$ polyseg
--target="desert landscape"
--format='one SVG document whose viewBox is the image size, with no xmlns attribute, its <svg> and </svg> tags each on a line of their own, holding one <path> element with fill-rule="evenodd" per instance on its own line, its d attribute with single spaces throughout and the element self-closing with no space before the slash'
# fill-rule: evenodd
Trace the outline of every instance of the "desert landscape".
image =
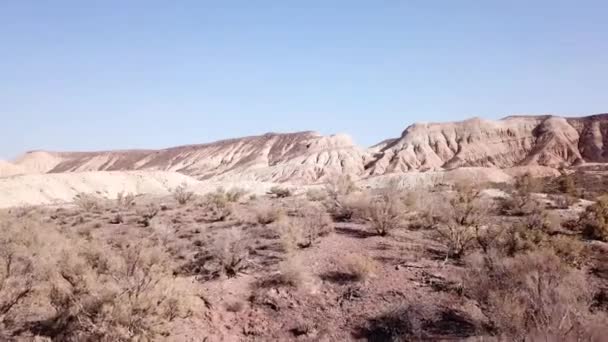
<svg viewBox="0 0 608 342">
<path fill-rule="evenodd" d="M 367 149 L 356 145 L 346 134 L 323 136 L 314 132 L 276 133 L 166 149 L 86 152 L 31 151 L 0 166 L 0 340 L 21 341 L 604 341 L 608 330 L 608 196 L 608 113 L 583 117 L 514 116 L 495 121 L 476 118 L 458 122 L 412 124 L 397 138 L 390 138 Z"/>
</svg>

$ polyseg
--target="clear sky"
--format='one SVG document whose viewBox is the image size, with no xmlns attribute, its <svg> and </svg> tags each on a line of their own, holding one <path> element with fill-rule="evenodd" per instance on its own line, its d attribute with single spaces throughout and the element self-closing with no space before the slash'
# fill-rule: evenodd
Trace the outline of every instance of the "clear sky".
<svg viewBox="0 0 608 342">
<path fill-rule="evenodd" d="M 0 0 L 0 158 L 11 159 L 27 149 L 90 150 L 125 148 L 155 148 L 277 131 L 315 130 L 324 134 L 347 132 L 361 145 L 370 145 L 389 137 L 398 136 L 407 125 L 419 121 L 445 121 L 477 116 L 493 119 L 512 114 L 543 114 L 582 115 L 608 111 L 608 1 L 506 0 L 335 1 L 329 0 L 154 1 L 150 0 L 56 1 Z"/>
</svg>

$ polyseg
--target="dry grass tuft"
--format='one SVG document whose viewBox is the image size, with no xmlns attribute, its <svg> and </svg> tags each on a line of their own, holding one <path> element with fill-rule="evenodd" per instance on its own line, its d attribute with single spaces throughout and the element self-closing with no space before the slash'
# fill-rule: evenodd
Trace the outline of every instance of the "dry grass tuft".
<svg viewBox="0 0 608 342">
<path fill-rule="evenodd" d="M 352 276 L 354 280 L 359 281 L 366 281 L 375 274 L 378 268 L 377 262 L 372 258 L 366 255 L 352 253 L 346 256 L 341 262 L 344 269 L 344 272 Z"/>
</svg>

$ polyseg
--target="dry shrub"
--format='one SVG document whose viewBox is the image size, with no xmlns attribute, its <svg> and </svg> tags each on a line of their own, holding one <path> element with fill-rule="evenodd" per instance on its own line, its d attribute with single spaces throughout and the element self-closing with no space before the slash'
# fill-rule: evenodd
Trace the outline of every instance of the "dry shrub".
<svg viewBox="0 0 608 342">
<path fill-rule="evenodd" d="M 56 341 L 135 341 L 154 340 L 165 332 L 171 319 L 187 315 L 189 310 L 185 305 L 194 299 L 172 277 L 167 260 L 163 252 L 151 246 L 119 244 L 115 247 L 89 242 L 75 235 L 60 231 L 51 225 L 41 226 L 41 222 L 15 222 L 7 221 L 3 227 L 3 233 L 0 239 L 0 260 L 2 268 L 0 275 L 0 335 L 16 337 L 37 335 Z"/>
<path fill-rule="evenodd" d="M 306 196 L 307 200 L 314 202 L 322 202 L 328 199 L 328 192 L 323 189 L 315 188 L 311 188 L 306 191 Z"/>
<path fill-rule="evenodd" d="M 281 219 L 285 214 L 282 209 L 275 206 L 270 203 L 263 203 L 258 205 L 254 208 L 256 220 L 258 224 L 267 225 L 273 223 Z"/>
<path fill-rule="evenodd" d="M 86 212 L 89 212 L 101 209 L 102 206 L 101 199 L 91 194 L 82 193 L 78 193 L 73 200 L 74 204 L 78 206 L 78 207 Z"/>
<path fill-rule="evenodd" d="M 269 195 L 278 198 L 284 198 L 292 196 L 292 192 L 293 191 L 288 188 L 278 186 L 274 186 L 266 193 Z"/>
<path fill-rule="evenodd" d="M 308 281 L 309 281 L 310 276 L 305 270 L 302 264 L 294 259 L 295 258 L 291 257 L 286 260 L 280 263 L 279 266 L 280 278 L 278 279 L 280 283 L 290 286 L 296 287 L 300 287 Z"/>
<path fill-rule="evenodd" d="M 335 197 L 329 196 L 324 203 L 324 205 L 334 220 L 340 222 L 344 222 L 352 220 L 357 212 L 361 212 L 361 209 L 365 207 L 369 201 L 367 195 L 360 193 L 352 193 L 345 195 L 339 195 Z"/>
<path fill-rule="evenodd" d="M 198 204 L 204 211 L 203 215 L 207 221 L 212 222 L 224 221 L 231 215 L 233 211 L 233 207 L 226 197 L 224 192 L 216 191 L 218 192 L 210 193 L 206 194 Z"/>
<path fill-rule="evenodd" d="M 207 271 L 215 277 L 222 275 L 229 277 L 234 277 L 248 267 L 249 248 L 247 240 L 243 238 L 239 230 L 234 229 L 221 232 L 215 239 L 209 251 L 211 257 L 210 261 L 205 267 Z"/>
<path fill-rule="evenodd" d="M 226 199 L 227 201 L 233 203 L 239 202 L 248 192 L 245 189 L 235 187 L 230 189 L 225 193 Z"/>
<path fill-rule="evenodd" d="M 438 222 L 436 226 L 438 237 L 448 247 L 447 257 L 460 258 L 474 246 L 475 241 L 480 241 L 476 238 L 481 232 L 490 213 L 490 208 L 487 200 L 482 200 L 481 190 L 473 187 L 467 184 L 462 183 L 457 186 L 455 195 L 443 203 L 442 210 L 443 216 L 438 217 Z"/>
<path fill-rule="evenodd" d="M 156 205 L 152 204 L 148 204 L 142 208 L 138 208 L 137 207 L 136 212 L 139 217 L 137 220 L 138 224 L 144 227 L 148 227 L 149 226 L 151 221 L 158 213 L 159 209 Z"/>
<path fill-rule="evenodd" d="M 193 192 L 188 190 L 188 185 L 184 182 L 171 191 L 174 198 L 180 205 L 184 205 L 192 200 L 194 196 Z"/>
<path fill-rule="evenodd" d="M 376 273 L 378 266 L 376 261 L 372 258 L 366 255 L 358 254 L 352 254 L 345 256 L 341 261 L 344 272 L 352 276 L 352 279 L 358 281 L 365 281 L 371 277 Z"/>
<path fill-rule="evenodd" d="M 393 193 L 388 193 L 370 199 L 366 206 L 362 208 L 360 214 L 363 219 L 368 222 L 378 235 L 385 236 L 395 229 L 402 227 L 404 222 L 404 216 L 407 209 L 397 194 Z"/>
<path fill-rule="evenodd" d="M 135 205 L 135 195 L 132 193 L 126 193 L 126 194 L 122 191 L 117 194 L 116 200 L 116 204 L 118 208 L 128 209 L 129 208 Z"/>
<path fill-rule="evenodd" d="M 584 272 L 573 269 L 566 265 L 550 250 L 540 250 L 532 253 L 521 254 L 511 258 L 501 258 L 485 254 L 472 255 L 468 259 L 469 268 L 465 281 L 465 292 L 480 303 L 497 335 L 510 340 L 552 340 L 559 337 L 563 340 L 577 339 L 594 340 L 595 324 L 589 324 L 600 319 L 605 322 L 605 317 L 600 317 L 590 311 L 592 295 L 589 291 Z"/>
<path fill-rule="evenodd" d="M 322 207 L 314 205 L 308 205 L 299 209 L 299 216 L 289 217 L 283 221 L 279 227 L 282 242 L 285 250 L 289 252 L 297 247 L 302 248 L 306 248 L 310 247 L 316 243 L 320 237 L 330 234 L 334 229 L 334 225 L 332 219 Z"/>
<path fill-rule="evenodd" d="M 0 217 L 0 228 L 2 232 L 0 236 L 0 337 L 8 333 L 6 325 L 10 325 L 17 308 L 33 294 L 38 283 L 44 280 L 44 270 L 42 260 L 34 251 L 39 251 L 46 247 L 44 237 L 38 235 L 34 227 L 34 223 L 22 220 L 17 224 L 10 223 L 11 217 Z"/>
<path fill-rule="evenodd" d="M 564 170 L 560 170 L 561 174 L 557 179 L 558 190 L 562 193 L 574 197 L 579 197 L 579 192 L 577 188 L 575 183 L 574 178 L 571 174 Z"/>
<path fill-rule="evenodd" d="M 358 188 L 350 175 L 337 174 L 329 178 L 325 186 L 326 192 L 330 198 L 336 199 L 341 196 L 345 196 L 358 191 Z"/>
<path fill-rule="evenodd" d="M 553 195 L 549 195 L 549 199 L 553 202 L 554 207 L 557 209 L 568 209 L 572 206 L 578 202 L 578 198 L 572 196 L 568 194 L 564 194 L 560 195 L 552 194 Z"/>
<path fill-rule="evenodd" d="M 597 199 L 595 203 L 587 207 L 585 211 L 581 215 L 579 219 L 580 227 L 581 225 L 584 236 L 590 239 L 605 241 L 608 241 L 608 195 L 604 195 Z"/>
</svg>

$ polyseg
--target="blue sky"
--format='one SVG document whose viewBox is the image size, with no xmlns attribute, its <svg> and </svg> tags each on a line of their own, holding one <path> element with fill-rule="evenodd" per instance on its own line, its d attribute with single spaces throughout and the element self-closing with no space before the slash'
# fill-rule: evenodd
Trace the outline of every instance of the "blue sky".
<svg viewBox="0 0 608 342">
<path fill-rule="evenodd" d="M 389 137 L 398 136 L 407 125 L 417 122 L 458 120 L 472 116 L 497 118 L 512 114 L 541 114 L 582 115 L 608 111 L 608 37 L 608 1 L 472 1 L 468 0 L 374 1 L 245 1 L 54 1 L 0 0 L 0 158 L 11 159 L 27 149 L 90 150 L 125 148 L 155 148 L 277 131 L 315 130 L 324 134 L 347 132 L 361 145 L 370 145 Z"/>
</svg>

